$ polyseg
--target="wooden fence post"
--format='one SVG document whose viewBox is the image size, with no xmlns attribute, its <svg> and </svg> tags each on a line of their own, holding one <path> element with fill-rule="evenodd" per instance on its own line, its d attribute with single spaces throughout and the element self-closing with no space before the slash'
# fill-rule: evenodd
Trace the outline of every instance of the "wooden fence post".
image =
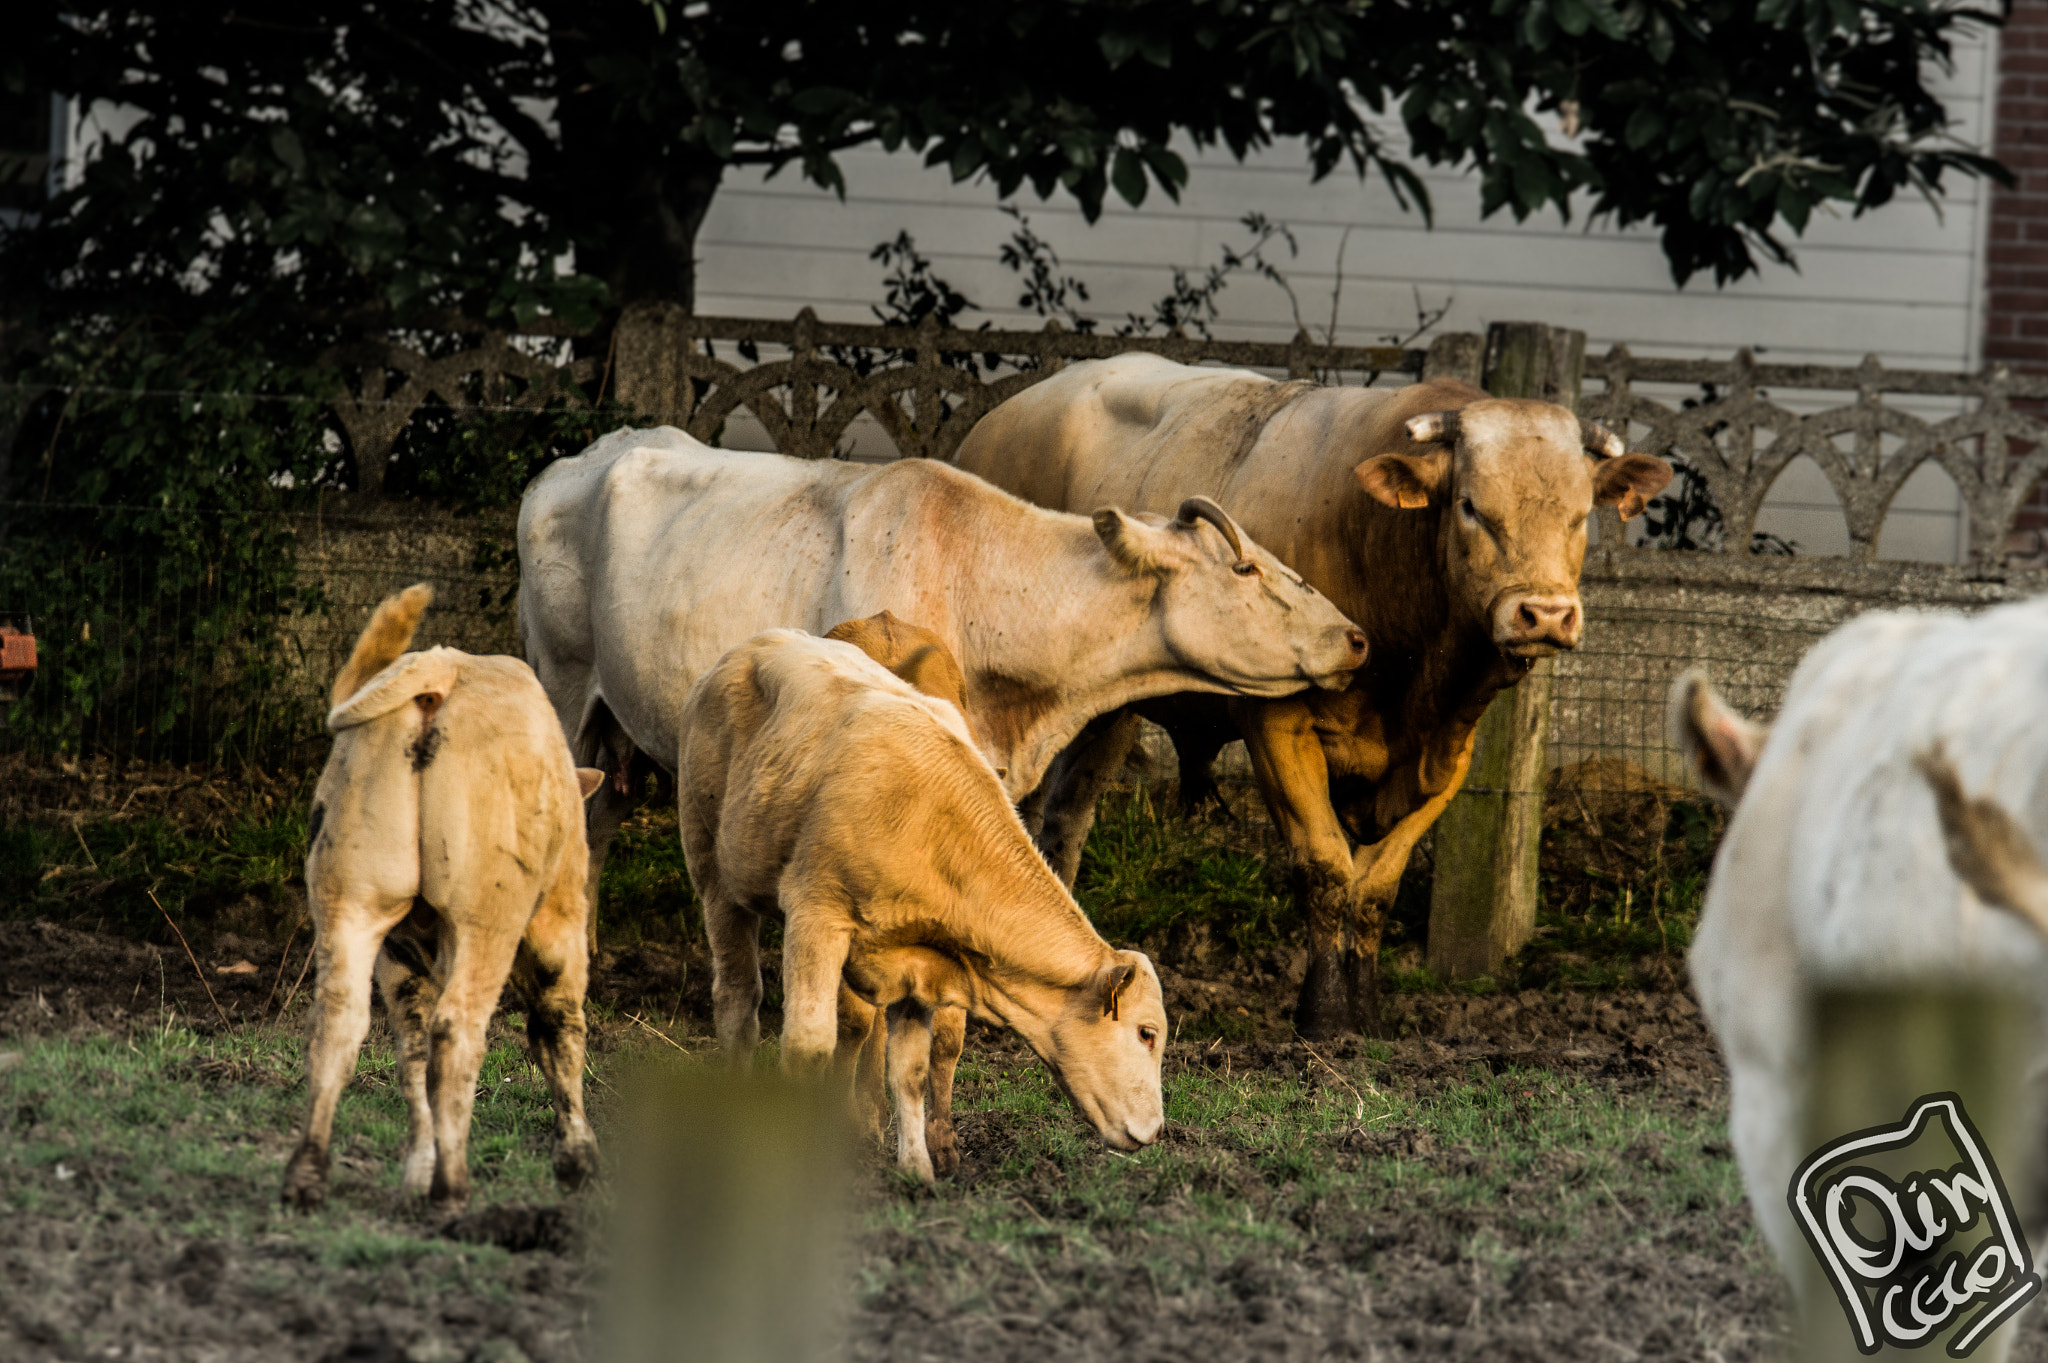
<svg viewBox="0 0 2048 1363">
<path fill-rule="evenodd" d="M 1498 695 L 1480 720 L 1467 782 L 1434 826 L 1435 868 L 1427 948 L 1427 963 L 1442 979 L 1461 980 L 1490 975 L 1534 933 L 1543 774 L 1553 680 L 1551 660 L 1538 662 L 1518 685 Z M 1585 333 L 1536 323 L 1495 323 L 1489 331 L 1480 362 L 1483 385 L 1494 396 L 1538 398 L 1577 410 L 1584 353 Z"/>
<path fill-rule="evenodd" d="M 2026 1077 L 2039 1033 L 2037 1005 L 2021 991 L 1992 984 L 1922 986 L 1836 986 L 1821 990 L 1811 1005 L 1812 1062 L 1802 1104 L 1799 1158 L 1803 1161 L 1845 1138 L 1903 1124 L 1924 1098 L 1955 1097 L 2023 1219 L 2038 1195 L 2037 1119 Z M 1806 1179 L 1807 1206 L 1824 1215 L 1829 1175 L 1851 1167 L 1901 1183 L 1971 1162 L 1947 1113 L 1931 1114 L 1909 1147 L 1895 1148 L 1896 1136 L 1820 1161 Z M 1794 1356 L 1817 1363 L 1862 1359 L 1857 1328 L 1803 1227 L 1804 1243 L 1794 1251 L 1800 1334 Z M 1989 1216 L 1977 1216 L 1977 1233 L 1932 1245 L 1918 1265 L 1909 1254 L 1901 1276 L 1915 1276 L 1943 1259 L 1994 1230 Z M 1939 1357 L 1989 1302 L 1980 1302 L 1914 1349 L 1916 1356 Z M 1874 1322 L 1889 1281 L 1851 1285 L 1866 1298 L 1866 1312 Z M 1869 1233 L 1871 1207 L 1857 1213 L 1859 1233 Z M 1784 1200 L 1792 1188 L 1751 1190 Z M 1979 1357 L 2001 1357 L 1999 1350 L 1987 1347 Z M 1884 1356 L 1900 1356 L 1904 1351 L 1885 1347 Z"/>
</svg>

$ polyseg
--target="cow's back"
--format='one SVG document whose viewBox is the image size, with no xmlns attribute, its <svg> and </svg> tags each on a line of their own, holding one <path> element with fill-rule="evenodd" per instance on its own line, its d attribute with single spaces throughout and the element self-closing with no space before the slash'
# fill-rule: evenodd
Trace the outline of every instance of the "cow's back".
<svg viewBox="0 0 2048 1363">
<path fill-rule="evenodd" d="M 788 630 L 771 630 L 730 651 L 696 686 L 683 711 L 679 771 L 685 844 L 692 866 L 716 875 L 727 895 L 740 902 L 772 907 L 784 869 L 794 862 L 829 868 L 864 904 L 904 900 L 939 835 L 933 816 L 961 803 L 1013 811 L 956 708 L 919 692 L 851 644 Z"/>
<path fill-rule="evenodd" d="M 1371 536 L 1369 525 L 1401 516 L 1366 497 L 1352 471 L 1376 453 L 1415 450 L 1401 426 L 1412 416 L 1462 405 L 1484 395 L 1458 382 L 1440 381 L 1390 389 L 1278 383 L 1249 371 L 1182 365 L 1144 352 L 1076 365 L 1004 402 L 980 421 L 960 448 L 959 466 L 1031 502 L 1058 510 L 1086 513 L 1106 504 L 1172 516 L 1187 496 L 1212 496 L 1258 541 L 1361 623 L 1371 615 L 1369 593 L 1404 574 L 1431 570 L 1431 559 L 1412 553 L 1409 535 Z M 1390 561 L 1364 562 L 1361 551 Z"/>
</svg>

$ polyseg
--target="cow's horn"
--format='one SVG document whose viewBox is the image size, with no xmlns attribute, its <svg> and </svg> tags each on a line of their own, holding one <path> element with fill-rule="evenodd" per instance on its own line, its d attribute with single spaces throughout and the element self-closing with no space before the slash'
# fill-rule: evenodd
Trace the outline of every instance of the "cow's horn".
<svg viewBox="0 0 2048 1363">
<path fill-rule="evenodd" d="M 1241 563 L 1245 559 L 1239 527 L 1218 504 L 1206 496 L 1195 496 L 1184 500 L 1177 514 L 1177 523 L 1191 527 L 1199 521 L 1207 521 L 1220 531 L 1229 544 L 1233 553 Z"/>
<path fill-rule="evenodd" d="M 1581 417 L 1580 422 L 1582 444 L 1587 451 L 1603 458 L 1618 458 L 1626 452 L 1626 446 L 1623 440 L 1599 422 Z"/>
<path fill-rule="evenodd" d="M 1458 411 L 1449 410 L 1423 414 L 1410 419 L 1405 426 L 1411 438 L 1419 443 L 1451 443 L 1456 441 L 1459 435 L 1460 420 Z"/>
</svg>

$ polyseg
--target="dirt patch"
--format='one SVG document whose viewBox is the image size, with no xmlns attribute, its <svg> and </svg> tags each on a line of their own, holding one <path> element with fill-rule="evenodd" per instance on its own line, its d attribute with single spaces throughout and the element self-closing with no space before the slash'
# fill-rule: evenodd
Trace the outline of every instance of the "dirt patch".
<svg viewBox="0 0 2048 1363">
<path fill-rule="evenodd" d="M 940 1357 L 1009 1360 L 1128 1358 L 1142 1360 L 1469 1358 L 1520 1360 L 1718 1357 L 1730 1361 L 1776 1357 L 1782 1311 L 1780 1292 L 1750 1264 L 1699 1251 L 1689 1230 L 1648 1243 L 1611 1243 L 1621 1224 L 1590 1227 L 1578 1242 L 1545 1248 L 1504 1277 L 1467 1249 L 1473 1233 L 1425 1210 L 1332 1221 L 1306 1256 L 1291 1261 L 1245 1256 L 1218 1267 L 1212 1286 L 1161 1296 L 1143 1265 L 1083 1266 L 1023 1275 L 1001 1250 L 944 1233 L 878 1236 L 869 1249 L 938 1275 L 966 1272 L 986 1284 L 986 1307 L 950 1310 L 932 1291 L 901 1287 L 866 1305 L 852 1356 L 864 1360 Z M 1720 1241 L 1734 1239 L 1734 1227 L 1716 1227 Z"/>
<path fill-rule="evenodd" d="M 1563 918 L 1582 918 L 1600 908 L 1612 913 L 1614 901 L 1627 897 L 1627 911 L 1634 911 L 1634 899 L 1644 899 L 1643 913 L 1660 898 L 1697 899 L 1726 822 L 1725 812 L 1698 792 L 1664 781 L 1639 767 L 1617 759 L 1596 759 L 1558 768 L 1545 777 L 1539 873 L 1547 913 Z"/>
<path fill-rule="evenodd" d="M 557 1254 L 522 1255 L 513 1268 L 468 1288 L 444 1282 L 422 1292 L 403 1262 L 351 1263 L 308 1253 L 290 1234 L 278 1233 L 240 1242 L 182 1238 L 132 1215 L 9 1213 L 5 1248 L 0 1248 L 0 1342 L 7 1357 L 29 1363 L 84 1358 L 81 1337 L 126 1342 L 93 1357 L 264 1360 L 316 1363 L 344 1360 L 419 1363 L 423 1360 L 564 1363 L 584 1357 L 576 1342 L 583 1269 Z"/>
<path fill-rule="evenodd" d="M 259 810 L 266 813 L 308 797 L 310 774 L 281 777 L 243 768 L 232 771 L 119 761 L 108 757 L 64 758 L 0 753 L 0 825 L 20 823 L 62 827 L 76 820 L 160 818 L 192 833 L 209 834 Z"/>
<path fill-rule="evenodd" d="M 223 1024 L 238 1025 L 277 1016 L 304 968 L 310 949 L 307 934 L 301 933 L 290 949 L 260 939 L 223 935 L 195 950 L 205 983 L 179 945 L 167 948 L 48 923 L 0 921 L 0 1036 L 78 1035 L 108 1031 L 120 1033 L 138 1025 L 159 1025 L 169 1010 L 196 1030 L 207 1033 Z M 221 973 L 220 968 L 246 961 L 258 966 L 254 972 Z"/>
</svg>

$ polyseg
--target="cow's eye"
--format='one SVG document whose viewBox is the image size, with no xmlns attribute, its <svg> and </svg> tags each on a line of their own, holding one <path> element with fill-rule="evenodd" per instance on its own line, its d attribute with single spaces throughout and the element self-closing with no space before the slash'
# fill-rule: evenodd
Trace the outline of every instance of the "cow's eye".
<svg viewBox="0 0 2048 1363">
<path fill-rule="evenodd" d="M 1138 1033 L 1141 1040 L 1149 1049 L 1156 1045 L 1158 1037 L 1158 1029 L 1149 1024 L 1139 1026 Z"/>
<path fill-rule="evenodd" d="M 1257 563 L 1249 560 L 1241 560 L 1235 564 L 1233 569 L 1238 575 L 1246 577 L 1257 576 L 1261 571 Z"/>
<path fill-rule="evenodd" d="M 1460 498 L 1459 507 L 1462 514 L 1468 519 L 1477 520 L 1478 516 L 1475 505 L 1470 496 Z"/>
</svg>

